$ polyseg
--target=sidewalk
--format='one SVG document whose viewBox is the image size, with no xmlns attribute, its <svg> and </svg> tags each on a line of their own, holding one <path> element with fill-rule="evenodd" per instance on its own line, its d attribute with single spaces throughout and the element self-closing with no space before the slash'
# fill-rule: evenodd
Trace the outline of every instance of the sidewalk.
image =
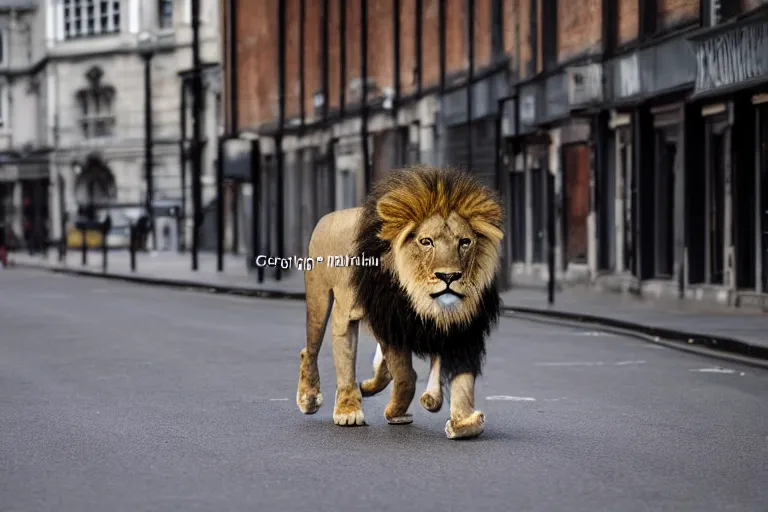
<svg viewBox="0 0 768 512">
<path fill-rule="evenodd" d="M 160 252 L 153 254 L 142 252 L 136 254 L 136 271 L 132 272 L 130 266 L 130 253 L 126 251 L 110 251 L 107 258 L 107 277 L 147 282 L 157 281 L 161 284 L 180 286 L 218 288 L 225 292 L 227 288 L 239 289 L 242 293 L 261 290 L 280 292 L 285 295 L 303 295 L 304 289 L 303 274 L 295 271 L 286 275 L 279 281 L 266 277 L 272 269 L 266 269 L 264 282 L 259 284 L 255 272 L 250 274 L 246 265 L 246 255 L 224 254 L 224 271 L 220 273 L 216 270 L 217 259 L 215 253 L 199 252 L 198 257 L 198 272 L 192 271 L 192 256 L 190 252 L 181 254 L 177 252 Z M 61 272 L 103 276 L 102 263 L 102 255 L 100 251 L 89 251 L 87 255 L 87 266 L 82 266 L 81 251 L 69 251 L 64 262 L 58 262 L 58 252 L 52 251 L 47 258 L 23 253 L 11 253 L 8 261 L 20 267 L 43 268 Z"/>
<path fill-rule="evenodd" d="M 768 360 L 768 315 L 701 303 L 697 301 L 678 301 L 670 299 L 641 299 L 629 296 L 574 287 L 556 293 L 554 306 L 548 306 L 546 291 L 510 290 L 502 294 L 504 305 L 524 313 L 550 314 L 567 320 L 586 321 L 607 321 L 616 327 L 637 330 L 643 329 L 647 334 L 668 337 L 674 335 L 680 341 L 691 344 L 690 338 L 695 338 L 692 343 L 715 350 L 725 350 Z M 727 347 L 739 343 L 747 345 L 740 347 Z"/>
<path fill-rule="evenodd" d="M 563 320 L 591 323 L 633 331 L 707 349 L 721 351 L 768 361 L 768 315 L 748 312 L 691 301 L 678 301 L 667 299 L 644 300 L 622 295 L 595 291 L 586 288 L 572 287 L 556 293 L 554 306 L 549 307 L 545 289 L 516 288 L 501 294 L 504 306 L 519 313 L 558 318 Z M 199 271 L 191 272 L 191 253 L 166 252 L 153 255 L 142 253 L 137 254 L 136 273 L 131 273 L 129 253 L 112 251 L 108 257 L 108 272 L 107 277 L 182 287 L 206 288 L 221 292 L 245 295 L 303 299 L 304 288 L 303 273 L 294 270 L 279 281 L 267 278 L 260 285 L 255 274 L 247 271 L 245 255 L 225 254 L 224 272 L 216 272 L 216 254 L 199 253 Z M 88 266 L 82 267 L 80 252 L 70 252 L 65 263 L 59 264 L 56 253 L 49 254 L 48 259 L 15 252 L 9 259 L 19 266 L 44 268 L 60 272 L 102 276 L 102 255 L 97 251 L 88 253 Z"/>
</svg>

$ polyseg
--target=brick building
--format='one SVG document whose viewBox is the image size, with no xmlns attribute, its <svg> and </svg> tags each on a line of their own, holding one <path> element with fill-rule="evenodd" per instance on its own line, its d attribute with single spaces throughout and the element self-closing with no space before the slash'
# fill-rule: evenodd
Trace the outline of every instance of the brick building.
<svg viewBox="0 0 768 512">
<path fill-rule="evenodd" d="M 502 193 L 508 208 L 504 268 L 510 281 L 547 277 L 548 175 L 554 181 L 555 267 L 560 281 L 587 281 L 599 286 L 664 293 L 729 300 L 768 293 L 768 239 L 765 114 L 759 114 L 764 97 L 758 89 L 768 75 L 764 0 L 262 0 L 225 0 L 222 9 L 225 27 L 225 113 L 228 137 L 257 139 L 261 157 L 259 252 L 290 254 L 304 252 L 314 223 L 324 212 L 360 204 L 371 182 L 390 168 L 417 161 L 467 167 Z"/>
</svg>

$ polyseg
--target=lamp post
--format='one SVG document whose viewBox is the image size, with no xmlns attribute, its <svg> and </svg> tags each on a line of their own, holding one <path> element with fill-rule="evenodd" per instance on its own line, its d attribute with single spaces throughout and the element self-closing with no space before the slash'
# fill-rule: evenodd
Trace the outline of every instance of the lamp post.
<svg viewBox="0 0 768 512">
<path fill-rule="evenodd" d="M 145 96 L 144 137 L 146 194 L 145 198 L 147 214 L 149 219 L 149 228 L 151 231 L 153 250 L 157 250 L 157 239 L 153 207 L 153 194 L 154 190 L 153 181 L 153 133 L 151 69 L 151 63 L 155 53 L 155 36 L 147 32 L 143 32 L 139 35 L 138 46 L 139 52 L 144 62 L 144 92 Z"/>
</svg>

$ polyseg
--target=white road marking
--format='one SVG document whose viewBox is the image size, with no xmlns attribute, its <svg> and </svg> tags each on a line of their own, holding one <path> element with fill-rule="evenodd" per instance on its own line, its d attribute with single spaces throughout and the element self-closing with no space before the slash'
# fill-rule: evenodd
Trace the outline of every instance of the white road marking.
<svg viewBox="0 0 768 512">
<path fill-rule="evenodd" d="M 286 398 L 271 398 L 270 401 L 287 401 L 290 399 Z"/>
<path fill-rule="evenodd" d="M 534 401 L 537 399 L 530 397 L 520 397 L 501 395 L 490 396 L 486 397 L 486 400 L 509 401 Z"/>
<path fill-rule="evenodd" d="M 646 363 L 646 360 L 629 360 L 627 361 L 620 361 L 613 363 L 609 363 L 598 361 L 594 362 L 586 361 L 578 362 L 580 361 L 568 362 L 546 362 L 534 363 L 535 366 L 567 367 L 576 366 L 599 366 L 612 365 L 616 366 L 637 365 Z"/>
<path fill-rule="evenodd" d="M 601 366 L 605 364 L 604 362 L 544 362 L 542 363 L 535 363 L 535 366 L 551 366 L 556 367 L 579 366 Z"/>
<path fill-rule="evenodd" d="M 692 369 L 689 371 L 708 373 L 713 373 L 732 374 L 736 373 L 735 370 L 717 367 L 711 368 Z"/>
</svg>

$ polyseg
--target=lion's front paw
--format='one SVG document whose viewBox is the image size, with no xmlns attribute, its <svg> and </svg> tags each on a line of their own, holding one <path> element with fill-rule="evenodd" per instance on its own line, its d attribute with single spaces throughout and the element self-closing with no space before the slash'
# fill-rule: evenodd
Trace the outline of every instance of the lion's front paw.
<svg viewBox="0 0 768 512">
<path fill-rule="evenodd" d="M 362 397 L 359 388 L 355 387 L 346 387 L 341 389 L 337 389 L 333 418 L 335 424 L 342 426 L 356 426 L 365 425 L 364 414 L 362 410 Z"/>
<path fill-rule="evenodd" d="M 420 402 L 424 409 L 430 412 L 435 413 L 440 411 L 443 403 L 442 394 L 438 394 L 428 391 L 427 391 L 422 394 L 420 398 Z"/>
<path fill-rule="evenodd" d="M 297 404 L 301 412 L 308 415 L 315 414 L 323 404 L 323 394 L 317 390 L 311 390 L 303 392 L 300 389 L 297 393 Z"/>
<path fill-rule="evenodd" d="M 333 418 L 335 424 L 342 426 L 361 426 L 365 424 L 364 414 L 361 408 L 356 410 L 346 411 L 334 411 Z"/>
<path fill-rule="evenodd" d="M 476 437 L 482 434 L 485 418 L 483 413 L 479 411 L 475 411 L 469 417 L 459 420 L 449 419 L 446 424 L 445 429 L 446 434 L 449 439 L 463 439 Z"/>
</svg>

